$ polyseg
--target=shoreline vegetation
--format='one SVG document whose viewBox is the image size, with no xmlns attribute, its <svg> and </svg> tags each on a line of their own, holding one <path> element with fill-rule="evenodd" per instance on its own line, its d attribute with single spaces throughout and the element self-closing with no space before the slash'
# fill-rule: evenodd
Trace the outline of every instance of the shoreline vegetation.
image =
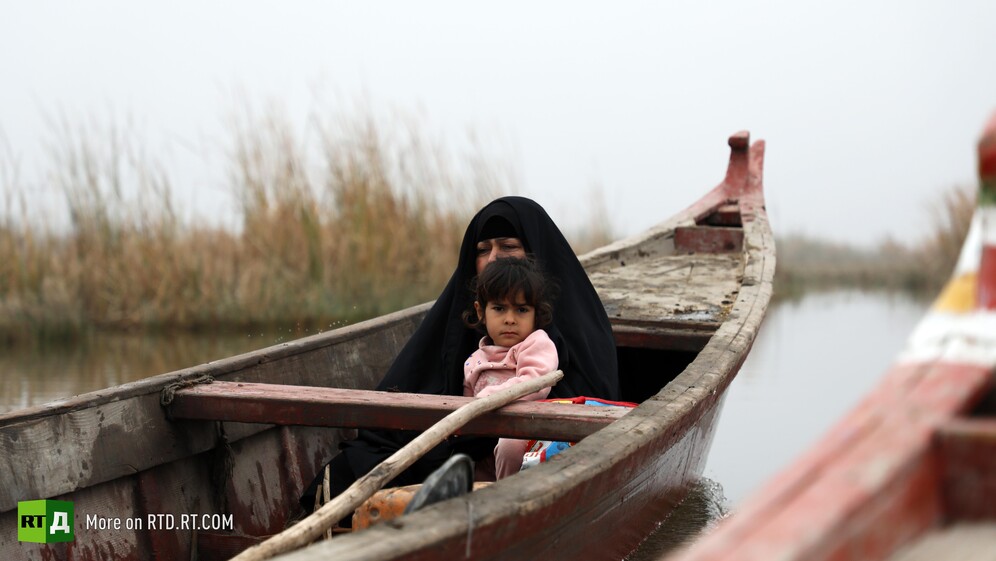
<svg viewBox="0 0 996 561">
<path fill-rule="evenodd" d="M 956 186 L 940 193 L 936 202 L 931 207 L 931 214 L 920 240 L 911 245 L 888 238 L 869 248 L 860 248 L 795 234 L 776 236 L 777 264 L 773 297 L 777 300 L 791 300 L 800 298 L 805 292 L 843 288 L 867 290 L 884 290 L 904 292 L 921 299 L 933 299 L 949 278 L 955 266 L 974 213 L 976 192 L 974 188 Z"/>
<path fill-rule="evenodd" d="M 183 221 L 167 170 L 148 154 L 130 127 L 88 127 L 59 123 L 51 149 L 46 182 L 61 192 L 70 216 L 65 227 L 29 206 L 12 151 L 0 141 L 0 325 L 0 345 L 67 342 L 103 332 L 231 332 L 288 327 L 301 336 L 434 299 L 451 274 L 468 218 L 494 196 L 517 192 L 509 167 L 493 165 L 479 152 L 457 161 L 424 135 L 419 123 L 400 120 L 386 124 L 369 115 L 358 119 L 311 119 L 306 131 L 298 131 L 274 111 L 260 117 L 248 111 L 232 124 L 228 160 L 230 189 L 238 202 L 237 227 L 211 226 Z M 903 290 L 933 295 L 952 269 L 974 209 L 974 192 L 959 187 L 943 194 L 931 232 L 917 248 L 889 240 L 872 249 L 863 250 L 796 235 L 779 237 L 775 298 L 794 298 L 806 290 L 842 287 Z M 583 233 L 566 232 L 579 254 L 613 240 L 612 224 L 602 205 L 594 204 Z"/>
<path fill-rule="evenodd" d="M 227 161 L 230 190 L 238 202 L 236 227 L 210 226 L 179 218 L 190 210 L 178 207 L 168 172 L 147 153 L 131 127 L 88 127 L 59 122 L 49 154 L 46 182 L 61 193 L 68 211 L 67 227 L 29 205 L 14 157 L 0 140 L 0 345 L 70 342 L 98 333 L 240 332 L 279 329 L 304 336 L 434 299 L 451 275 L 467 221 L 481 206 L 498 195 L 518 192 L 508 166 L 490 164 L 480 152 L 455 158 L 426 136 L 420 123 L 398 118 L 386 123 L 367 112 L 363 118 L 312 118 L 303 132 L 272 111 L 260 117 L 248 111 L 232 123 Z M 583 235 L 574 236 L 580 252 L 612 240 L 604 214 L 594 212 Z"/>
</svg>

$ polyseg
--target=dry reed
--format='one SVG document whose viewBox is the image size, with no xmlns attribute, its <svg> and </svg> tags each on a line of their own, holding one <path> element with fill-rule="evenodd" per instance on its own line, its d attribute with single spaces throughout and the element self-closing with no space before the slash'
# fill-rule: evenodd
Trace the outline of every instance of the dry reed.
<svg viewBox="0 0 996 561">
<path fill-rule="evenodd" d="M 466 220 L 479 206 L 497 194 L 514 192 L 513 174 L 476 153 L 457 161 L 424 134 L 421 124 L 410 119 L 378 120 L 367 110 L 357 119 L 312 117 L 306 131 L 300 133 L 275 111 L 260 115 L 247 111 L 231 123 L 230 183 L 238 204 L 239 227 L 235 230 L 183 223 L 175 206 L 172 185 L 166 170 L 143 150 L 144 144 L 131 125 L 112 126 L 56 124 L 47 183 L 61 192 L 70 213 L 67 228 L 28 207 L 27 189 L 10 146 L 0 133 L 0 340 L 73 338 L 90 330 L 240 330 L 247 327 L 289 327 L 299 334 L 376 315 L 434 298 L 452 271 Z M 933 293 L 942 284 L 954 264 L 974 208 L 973 191 L 964 188 L 947 191 L 935 207 L 931 233 L 915 248 L 887 240 L 871 252 L 795 236 L 780 238 L 776 294 L 784 295 L 814 287 L 845 286 L 900 288 Z M 614 237 L 604 205 L 595 204 L 583 233 L 570 236 L 578 253 L 601 245 Z M 603 197 L 597 187 L 590 199 Z"/>
<path fill-rule="evenodd" d="M 500 169 L 480 169 L 482 157 L 463 169 L 419 132 L 419 126 L 385 127 L 374 119 L 313 121 L 309 133 L 298 134 L 274 112 L 261 117 L 249 113 L 233 124 L 230 178 L 239 206 L 241 228 L 237 231 L 185 224 L 177 218 L 170 181 L 164 170 L 144 153 L 132 127 L 59 126 L 51 151 L 51 183 L 63 192 L 69 211 L 68 231 L 61 231 L 25 210 L 24 191 L 10 150 L 0 152 L 0 172 L 5 204 L 0 227 L 0 331 L 8 340 L 23 334 L 68 338 L 91 329 L 237 329 L 247 326 L 291 324 L 302 331 L 364 318 L 434 298 L 452 271 L 467 218 L 493 194 L 511 192 Z"/>
<path fill-rule="evenodd" d="M 957 262 L 964 241 L 967 235 L 976 206 L 977 190 L 965 187 L 955 187 L 944 192 L 937 205 L 931 206 L 931 218 L 932 228 L 929 234 L 917 249 L 915 253 L 918 269 L 931 273 L 930 288 L 939 288 L 952 272 Z"/>
</svg>

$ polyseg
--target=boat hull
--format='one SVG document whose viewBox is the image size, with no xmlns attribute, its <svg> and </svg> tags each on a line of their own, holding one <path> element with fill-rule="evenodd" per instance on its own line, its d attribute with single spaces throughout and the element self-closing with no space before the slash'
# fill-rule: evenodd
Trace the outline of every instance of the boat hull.
<svg viewBox="0 0 996 561">
<path fill-rule="evenodd" d="M 981 184 L 979 203 L 952 278 L 907 341 L 907 345 L 876 388 L 803 455 L 757 491 L 733 515 L 698 542 L 666 558 L 672 561 L 764 560 L 833 561 L 991 558 L 996 548 L 996 360 L 996 301 L 992 297 L 996 281 L 992 258 L 996 244 L 996 120 L 994 116 L 979 146 Z"/>
<path fill-rule="evenodd" d="M 725 180 L 688 209 L 644 233 L 581 257 L 610 316 L 618 345 L 623 398 L 640 405 L 548 462 L 481 490 L 360 532 L 340 536 L 285 556 L 296 559 L 424 559 L 471 553 L 473 558 L 619 559 L 634 549 L 682 498 L 702 473 L 725 392 L 750 349 L 770 300 L 775 248 L 764 209 L 761 175 L 764 143 L 749 145 L 746 133 L 731 137 L 732 156 Z M 18 559 L 224 559 L 284 529 L 302 514 L 296 502 L 306 485 L 351 430 L 173 418 L 169 396 L 182 395 L 189 385 L 215 380 L 372 390 L 428 309 L 429 303 L 352 326 L 236 357 L 0 417 L 0 531 L 0 553 Z M 74 501 L 77 516 L 75 541 L 42 545 L 17 541 L 17 502 L 44 498 Z M 112 518 L 137 527 L 91 528 L 90 523 Z M 231 521 L 232 527 L 191 527 L 189 516 L 201 521 Z"/>
</svg>

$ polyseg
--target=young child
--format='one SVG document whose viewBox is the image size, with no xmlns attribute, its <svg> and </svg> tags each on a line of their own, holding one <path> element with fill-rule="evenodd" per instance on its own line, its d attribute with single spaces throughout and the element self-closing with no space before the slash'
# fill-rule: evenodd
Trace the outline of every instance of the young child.
<svg viewBox="0 0 996 561">
<path fill-rule="evenodd" d="M 488 264 L 475 281 L 474 313 L 465 313 L 465 320 L 469 326 L 479 329 L 483 327 L 488 334 L 480 340 L 479 349 L 469 357 L 464 366 L 464 396 L 483 397 L 557 369 L 559 362 L 556 346 L 543 329 L 552 322 L 552 301 L 555 288 L 552 283 L 541 271 L 535 261 L 529 258 L 503 258 Z M 496 476 L 500 479 L 519 471 L 528 441 L 501 438 L 495 449 Z M 545 398 L 551 392 L 548 387 L 520 399 L 537 400 Z M 476 321 L 471 320 L 476 313 Z"/>
</svg>

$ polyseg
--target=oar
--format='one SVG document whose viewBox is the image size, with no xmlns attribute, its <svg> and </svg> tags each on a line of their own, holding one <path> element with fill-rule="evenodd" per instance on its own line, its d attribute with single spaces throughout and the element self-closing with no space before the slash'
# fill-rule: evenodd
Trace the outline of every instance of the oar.
<svg viewBox="0 0 996 561">
<path fill-rule="evenodd" d="M 426 453 L 471 420 L 487 412 L 501 407 L 524 396 L 554 385 L 563 377 L 563 372 L 559 370 L 515 385 L 486 397 L 472 401 L 449 414 L 385 460 L 366 475 L 354 482 L 347 490 L 295 525 L 234 557 L 231 561 L 261 561 L 298 548 L 315 540 L 336 522 L 352 512 L 370 497 Z"/>
</svg>

